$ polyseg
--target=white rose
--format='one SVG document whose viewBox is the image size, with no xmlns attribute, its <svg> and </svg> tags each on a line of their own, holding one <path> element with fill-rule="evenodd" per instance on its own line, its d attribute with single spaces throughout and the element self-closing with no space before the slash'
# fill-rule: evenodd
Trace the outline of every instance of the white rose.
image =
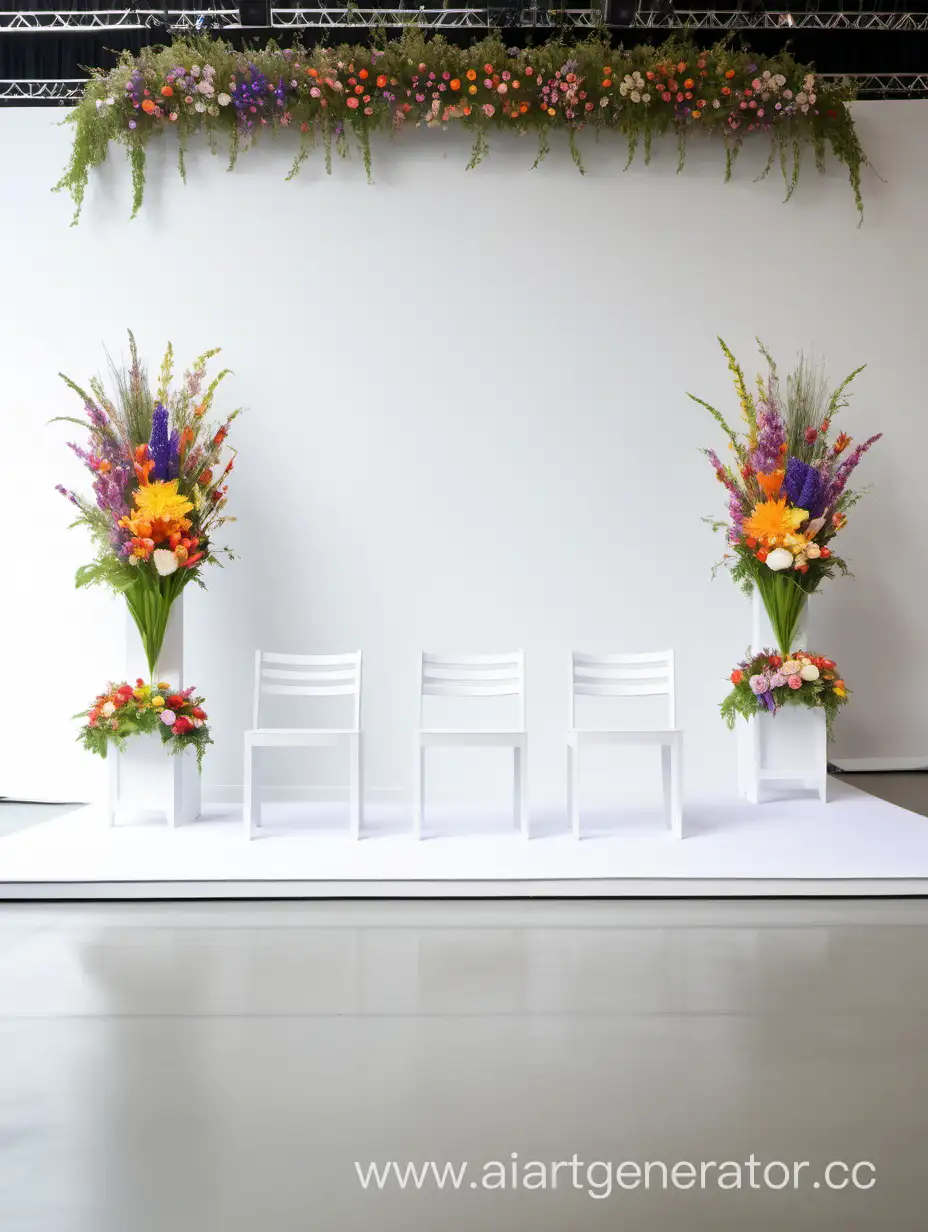
<svg viewBox="0 0 928 1232">
<path fill-rule="evenodd" d="M 801 669 L 799 674 L 803 680 L 809 682 L 817 680 L 820 674 L 819 669 L 813 664 L 805 664 Z"/>
<path fill-rule="evenodd" d="M 157 571 L 160 576 L 168 576 L 177 570 L 178 566 L 177 558 L 172 550 L 162 549 L 156 549 L 153 553 L 153 560 Z"/>
<path fill-rule="evenodd" d="M 176 720 L 176 716 L 174 712 L 170 710 L 162 710 L 160 717 L 162 722 L 167 726 L 172 726 Z"/>
<path fill-rule="evenodd" d="M 631 100 L 636 103 L 641 102 L 641 97 L 640 93 L 637 89 L 631 91 L 630 96 Z"/>
<path fill-rule="evenodd" d="M 230 104 L 231 98 L 228 93 L 222 92 L 217 97 L 217 101 L 219 105 L 224 107 Z"/>
<path fill-rule="evenodd" d="M 641 97 L 641 101 L 646 104 L 650 102 L 651 97 L 649 93 L 644 93 Z"/>
<path fill-rule="evenodd" d="M 821 548 L 816 543 L 809 543 L 805 550 L 805 554 L 808 559 L 818 559 L 821 554 Z"/>
<path fill-rule="evenodd" d="M 716 98 L 712 101 L 712 105 L 714 109 L 720 108 L 720 100 Z"/>
<path fill-rule="evenodd" d="M 790 659 L 783 663 L 780 669 L 783 675 L 792 675 L 799 674 L 802 665 L 798 660 Z"/>
<path fill-rule="evenodd" d="M 784 548 L 777 548 L 768 554 L 766 561 L 767 566 L 774 571 L 784 570 L 792 567 L 794 559 L 792 553 Z"/>
<path fill-rule="evenodd" d="M 103 716 L 109 718 L 115 713 L 115 704 L 111 701 L 107 701 L 101 708 L 101 712 Z"/>
</svg>

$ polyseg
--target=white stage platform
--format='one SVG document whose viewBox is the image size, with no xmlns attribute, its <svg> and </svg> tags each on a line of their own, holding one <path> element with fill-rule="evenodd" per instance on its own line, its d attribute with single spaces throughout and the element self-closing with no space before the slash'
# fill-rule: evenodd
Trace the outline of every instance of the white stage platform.
<svg viewBox="0 0 928 1232">
<path fill-rule="evenodd" d="M 429 838 L 418 844 L 404 830 L 406 818 L 375 810 L 368 836 L 355 843 L 337 829 L 334 805 L 266 805 L 267 826 L 253 843 L 244 840 L 239 807 L 214 806 L 196 823 L 170 832 L 162 820 L 107 827 L 101 811 L 88 807 L 0 840 L 0 896 L 4 899 L 266 897 L 614 897 L 786 895 L 791 896 L 928 894 L 928 819 L 832 780 L 829 804 L 811 798 L 776 801 L 755 806 L 739 801 L 687 803 L 687 839 L 674 841 L 655 813 L 624 820 L 590 819 L 588 836 L 577 844 L 557 822 L 526 843 L 517 834 L 473 824 L 469 832 Z"/>
</svg>

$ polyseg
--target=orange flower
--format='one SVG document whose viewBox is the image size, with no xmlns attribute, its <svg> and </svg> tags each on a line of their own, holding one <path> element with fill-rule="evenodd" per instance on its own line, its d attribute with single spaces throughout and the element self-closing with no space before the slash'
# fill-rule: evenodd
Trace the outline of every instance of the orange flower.
<svg viewBox="0 0 928 1232">
<path fill-rule="evenodd" d="M 611 80 L 604 79 L 601 83 L 602 88 L 611 88 L 612 84 Z"/>
<path fill-rule="evenodd" d="M 743 673 L 740 669 L 736 669 L 731 672 L 730 678 L 731 682 L 735 685 L 739 684 L 743 677 Z"/>
<path fill-rule="evenodd" d="M 207 468 L 202 471 L 197 481 L 203 486 L 208 486 L 212 481 L 213 476 L 211 470 Z"/>
<path fill-rule="evenodd" d="M 685 71 L 686 67 L 686 62 L 680 61 L 677 65 L 677 70 L 681 73 Z"/>
<path fill-rule="evenodd" d="M 104 474 L 108 473 L 111 469 L 111 463 L 105 459 L 102 459 L 99 463 L 96 469 L 101 473 Z"/>
<path fill-rule="evenodd" d="M 456 78 L 452 78 L 449 84 L 450 89 L 455 92 L 460 90 L 461 86 L 460 79 Z"/>
<path fill-rule="evenodd" d="M 364 88 L 361 84 L 354 86 L 354 91 L 356 95 L 364 93 Z"/>
<path fill-rule="evenodd" d="M 520 89 L 520 81 L 517 79 L 511 82 L 511 89 Z"/>
<path fill-rule="evenodd" d="M 784 469 L 779 469 L 769 473 L 758 472 L 756 477 L 761 488 L 768 500 L 773 500 L 779 495 L 785 475 Z"/>
<path fill-rule="evenodd" d="M 470 85 L 468 88 L 468 92 L 472 95 L 477 93 L 477 85 Z"/>
<path fill-rule="evenodd" d="M 522 102 L 519 107 L 520 114 L 524 114 L 528 112 L 529 108 L 529 104 Z"/>
<path fill-rule="evenodd" d="M 307 68 L 307 73 L 314 78 L 316 78 L 320 75 L 317 69 L 313 67 Z"/>
<path fill-rule="evenodd" d="M 151 114 L 155 109 L 155 103 L 150 99 L 146 99 L 141 103 L 142 110 L 149 114 Z"/>
<path fill-rule="evenodd" d="M 165 97 L 172 97 L 174 92 L 172 87 L 170 85 L 166 85 L 161 88 L 161 94 Z"/>
<path fill-rule="evenodd" d="M 693 119 L 697 119 L 701 117 L 701 112 L 698 108 L 693 110 L 691 114 Z"/>
<path fill-rule="evenodd" d="M 462 109 L 465 116 L 469 116 L 472 110 L 470 107 L 465 105 Z"/>
<path fill-rule="evenodd" d="M 143 486 L 147 486 L 149 482 L 149 476 L 154 466 L 154 461 L 148 458 L 148 448 L 147 444 L 141 444 L 136 448 L 134 456 L 134 470 L 139 481 Z"/>
<path fill-rule="evenodd" d="M 726 86 L 721 88 L 721 93 L 726 96 L 731 94 L 731 91 L 729 87 Z"/>
<path fill-rule="evenodd" d="M 471 68 L 466 71 L 466 76 L 469 81 L 475 81 L 477 74 L 475 69 Z"/>
<path fill-rule="evenodd" d="M 735 76 L 735 69 L 728 69 L 725 74 L 726 78 L 731 79 Z"/>
<path fill-rule="evenodd" d="M 851 442 L 851 437 L 844 432 L 841 432 L 834 442 L 833 451 L 835 455 L 842 453 L 848 446 Z"/>
<path fill-rule="evenodd" d="M 382 89 L 386 86 L 388 79 L 386 75 L 382 74 L 377 77 L 376 83 L 378 87 Z"/>
<path fill-rule="evenodd" d="M 362 68 L 358 74 L 359 77 L 362 81 L 368 78 L 369 74 L 367 69 Z"/>
<path fill-rule="evenodd" d="M 188 446 L 193 443 L 194 435 L 192 428 L 189 425 L 184 427 L 181 433 L 179 444 L 179 453 L 182 458 Z"/>
<path fill-rule="evenodd" d="M 686 78 L 684 82 L 684 87 L 687 89 L 692 89 L 694 85 L 694 82 L 692 78 Z"/>
</svg>

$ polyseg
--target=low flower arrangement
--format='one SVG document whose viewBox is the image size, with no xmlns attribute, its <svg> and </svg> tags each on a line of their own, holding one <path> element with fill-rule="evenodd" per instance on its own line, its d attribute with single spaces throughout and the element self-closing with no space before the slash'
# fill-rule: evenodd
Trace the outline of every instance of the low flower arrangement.
<svg viewBox="0 0 928 1232">
<path fill-rule="evenodd" d="M 218 133 L 227 139 L 232 167 L 240 150 L 264 133 L 297 132 L 299 145 L 289 178 L 295 175 L 313 147 L 322 145 L 327 171 L 331 171 L 333 147 L 345 157 L 350 133 L 371 179 L 371 134 L 411 128 L 462 128 L 473 137 L 472 168 L 486 155 L 491 131 L 536 134 L 539 160 L 548 152 L 551 130 L 565 131 L 578 169 L 584 170 L 575 137 L 582 130 L 617 132 L 627 140 L 629 163 L 640 145 L 648 162 L 654 137 L 675 136 L 681 168 L 689 136 L 705 131 L 725 148 L 727 180 L 745 135 L 766 135 L 772 144 L 764 176 L 779 162 L 788 199 L 797 184 L 803 147 L 810 148 L 821 171 L 828 151 L 846 166 L 859 211 L 861 169 L 866 163 L 848 106 L 855 93 L 849 80 L 826 79 L 785 52 L 768 58 L 723 42 L 702 50 L 687 38 L 674 37 L 660 46 L 613 47 L 603 31 L 576 43 L 557 38 L 531 48 L 509 47 L 495 35 L 460 48 L 438 36 L 428 39 L 413 25 L 397 40 L 377 38 L 374 46 L 356 45 L 237 49 L 227 42 L 200 37 L 124 53 L 113 70 L 96 70 L 68 120 L 76 125 L 72 157 L 57 187 L 71 194 L 78 220 L 90 171 L 104 163 L 111 140 L 126 146 L 133 182 L 133 217 L 143 202 L 148 141 L 167 130 L 178 133 L 180 174 L 185 175 L 184 153 L 193 134 L 205 133 L 214 149 Z"/>
<path fill-rule="evenodd" d="M 766 649 L 740 662 L 730 675 L 733 688 L 720 705 L 721 713 L 729 728 L 734 728 L 738 713 L 747 719 L 759 714 L 774 713 L 785 705 L 800 705 L 812 709 L 824 709 L 830 734 L 832 722 L 839 709 L 847 702 L 849 692 L 833 660 L 799 650 L 787 658 L 771 650 Z"/>
<path fill-rule="evenodd" d="M 139 677 L 134 686 L 126 682 L 119 684 L 110 683 L 105 691 L 98 695 L 88 712 L 74 717 L 86 719 L 78 735 L 78 740 L 87 750 L 106 758 L 110 744 L 122 749 L 130 738 L 142 734 L 158 733 L 167 751 L 178 755 L 190 748 L 195 748 L 198 766 L 201 770 L 206 747 L 212 743 L 203 700 L 193 687 L 177 691 L 164 681 L 149 686 Z"/>
<path fill-rule="evenodd" d="M 760 349 L 769 366 L 766 378 L 758 376 L 756 393 L 749 388 L 740 365 L 723 340 L 719 340 L 732 372 L 745 430 L 736 432 L 717 409 L 692 394 L 688 395 L 710 412 L 728 438 L 729 461 L 723 461 L 712 448 L 704 451 L 728 497 L 728 520 L 705 519 L 725 534 L 729 548 L 721 562 L 749 594 L 756 585 L 784 658 L 791 658 L 792 643 L 808 597 L 817 591 L 823 580 L 848 571 L 845 561 L 834 551 L 833 539 L 847 525 L 848 513 L 864 494 L 848 487 L 848 481 L 865 454 L 881 436 L 880 432 L 856 444 L 847 432 L 833 432 L 834 419 L 847 404 L 846 390 L 862 368 L 855 369 L 832 393 L 821 369 L 801 356 L 783 391 L 774 361 L 761 343 Z"/>
</svg>

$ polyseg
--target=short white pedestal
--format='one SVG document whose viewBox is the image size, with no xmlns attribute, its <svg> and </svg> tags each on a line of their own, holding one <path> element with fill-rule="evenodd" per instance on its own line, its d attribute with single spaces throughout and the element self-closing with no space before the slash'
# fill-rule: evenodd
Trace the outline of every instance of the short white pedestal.
<svg viewBox="0 0 928 1232">
<path fill-rule="evenodd" d="M 739 790 L 751 803 L 758 803 L 763 799 L 765 787 L 775 787 L 779 796 L 792 789 L 814 789 L 824 803 L 827 798 L 827 731 L 824 711 L 807 709 L 797 706 L 785 706 L 775 713 L 758 715 L 746 722 L 739 718 L 737 727 Z M 756 589 L 752 601 L 752 652 L 776 648 L 778 644 Z M 807 608 L 798 625 L 793 649 L 806 648 L 807 630 Z"/>
<path fill-rule="evenodd" d="M 201 785 L 194 749 L 176 757 L 164 749 L 159 734 L 131 738 L 124 751 L 110 751 L 109 804 L 108 809 L 110 824 L 114 824 L 119 814 L 157 811 L 163 813 L 171 827 L 195 820 L 201 813 Z M 183 594 L 173 604 L 155 676 L 155 682 L 164 681 L 175 687 L 183 686 Z M 126 616 L 126 678 L 132 685 L 138 677 L 147 678 L 147 664 L 137 628 L 128 612 Z"/>
</svg>

